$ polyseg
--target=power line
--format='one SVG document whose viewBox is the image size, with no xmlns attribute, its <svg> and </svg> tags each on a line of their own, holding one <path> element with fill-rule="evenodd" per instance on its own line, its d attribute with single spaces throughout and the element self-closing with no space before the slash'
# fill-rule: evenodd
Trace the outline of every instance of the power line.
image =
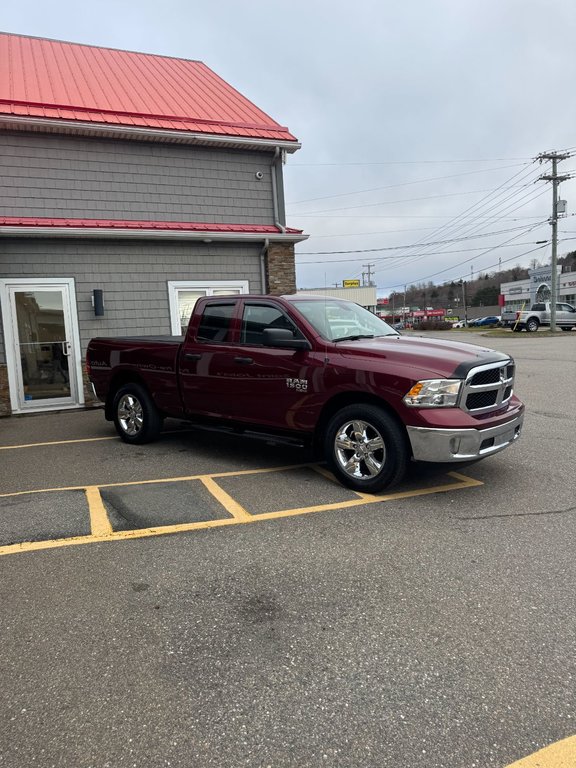
<svg viewBox="0 0 576 768">
<path fill-rule="evenodd" d="M 414 254 L 411 262 L 411 266 L 415 264 L 417 261 L 421 260 L 427 256 L 427 252 L 422 254 Z M 527 233 L 534 230 L 546 223 L 543 220 L 523 230 Z M 533 197 L 529 202 L 538 197 L 542 196 L 543 192 Z M 472 239 L 474 239 L 481 235 L 467 235 Z M 520 203 L 522 204 L 513 210 L 515 210 L 519 207 L 523 207 L 526 203 Z M 479 257 L 480 257 L 485 254 L 480 254 Z M 517 237 L 521 236 L 522 232 L 519 236 L 518 234 Z M 490 252 L 491 248 L 486 253 Z M 487 226 L 486 224 L 482 226 Z"/>
<path fill-rule="evenodd" d="M 414 181 L 403 181 L 397 184 L 388 184 L 383 187 L 372 187 L 369 189 L 360 189 L 353 192 L 343 192 L 337 195 L 328 195 L 324 197 L 312 197 L 305 200 L 295 200 L 286 204 L 289 205 L 300 205 L 303 203 L 312 203 L 318 200 L 330 200 L 339 197 L 348 197 L 351 195 L 363 195 L 369 192 L 379 192 L 384 189 L 395 189 L 398 187 L 408 187 L 417 184 L 424 184 L 429 181 L 443 181 L 446 179 L 455 179 L 464 176 L 469 176 L 480 173 L 489 173 L 492 171 L 501 171 L 507 168 L 516 168 L 520 165 L 525 168 L 527 163 L 516 163 L 513 165 L 502 165 L 495 168 L 483 168 L 478 171 L 466 171 L 462 173 L 452 173 L 447 176 L 430 176 L 425 179 L 417 179 Z"/>
<path fill-rule="evenodd" d="M 500 260 L 497 265 L 496 263 L 483 268 L 484 271 L 492 268 L 504 263 L 516 260 L 542 249 L 547 248 L 548 243 L 544 245 L 541 245 L 520 254 L 516 254 L 508 259 Z M 409 281 L 410 285 L 421 282 L 430 278 L 438 275 L 469 262 L 471 260 L 467 260 L 446 270 L 441 271 L 428 276 Z M 389 290 L 395 288 L 404 287 L 407 283 L 403 282 L 390 286 L 386 286 L 380 290 Z M 452 278 L 453 281 L 462 280 L 466 279 L 467 275 Z"/>
<path fill-rule="evenodd" d="M 426 256 L 448 255 L 454 255 L 464 253 L 469 253 L 473 251 L 482 251 L 486 252 L 484 247 L 475 247 L 473 248 L 445 251 L 432 251 L 427 253 Z M 332 261 L 332 265 L 343 265 L 363 261 L 366 257 L 362 256 L 357 258 L 337 260 Z M 495 245 L 491 250 L 514 247 L 533 244 L 533 242 L 524 242 L 520 243 Z M 298 262 L 298 266 L 317 264 L 326 264 L 325 260 L 317 260 L 313 261 Z M 377 261 L 379 262 L 388 259 L 398 259 L 398 256 L 382 256 Z M 564 238 L 560 241 L 576 240 L 576 238 Z"/>
<path fill-rule="evenodd" d="M 525 167 L 527 163 L 509 165 L 488 169 L 484 169 L 436 177 L 430 177 L 423 179 L 389 185 L 333 195 L 314 198 L 298 201 L 288 202 L 287 205 L 297 205 L 305 203 L 312 202 L 319 200 L 331 199 L 353 195 L 360 194 L 394 188 L 447 179 L 482 173 L 486 173 L 513 167 L 518 167 L 518 165 Z"/>
<path fill-rule="evenodd" d="M 378 248 L 364 249 L 354 249 L 342 251 L 301 252 L 296 256 L 305 255 L 333 255 L 353 253 L 368 253 L 382 251 L 393 251 L 413 248 L 414 244 L 394 246 L 386 246 Z M 432 246 L 460 242 L 471 239 L 477 239 L 473 236 L 466 236 L 464 237 L 433 241 L 427 243 L 423 243 L 422 246 Z M 526 232 L 533 227 L 524 225 L 523 226 L 485 233 L 479 236 L 484 237 L 491 236 L 495 236 L 521 230 Z"/>
<path fill-rule="evenodd" d="M 464 239 L 474 239 L 477 237 L 487 234 L 480 231 L 488 226 L 488 223 L 484 224 L 474 233 L 469 232 L 471 226 L 473 226 L 473 222 L 467 225 L 465 224 L 458 227 L 454 230 L 454 235 L 463 229 L 465 233 L 468 229 L 467 235 L 463 235 Z M 431 246 L 427 244 L 421 243 L 417 246 L 419 252 L 411 255 L 411 266 L 428 255 L 426 252 Z M 530 202 L 538 197 L 542 196 L 543 192 L 533 195 L 531 189 L 532 198 L 528 201 L 522 202 L 513 209 L 514 211 Z M 531 231 L 538 226 L 541 226 L 544 222 L 540 221 L 539 223 L 526 227 L 520 227 L 517 229 L 521 229 L 526 232 Z M 504 211 L 506 211 L 518 201 L 516 201 L 505 207 Z M 389 267 L 393 267 L 395 265 L 389 265 Z M 511 228 L 512 231 L 517 228 Z M 458 239 L 454 238 L 455 242 Z M 401 262 L 404 266 L 404 261 Z M 399 260 L 398 265 L 401 263 Z"/>
<path fill-rule="evenodd" d="M 493 195 L 486 196 L 485 201 L 481 201 L 477 204 L 466 210 L 465 213 L 470 212 L 477 208 L 470 221 L 466 221 L 456 224 L 458 217 L 454 217 L 454 225 L 450 227 L 450 223 L 443 227 L 441 227 L 436 231 L 440 233 L 444 230 L 452 231 L 453 236 L 459 232 L 466 233 L 471 237 L 475 222 L 480 217 L 480 212 L 488 205 L 491 206 L 482 212 L 487 213 L 499 209 L 500 216 L 493 217 L 492 221 L 498 221 L 505 217 L 501 214 L 514 212 L 528 203 L 540 196 L 539 194 L 533 195 L 531 191 L 518 200 L 509 203 L 507 202 L 516 195 L 515 194 L 509 195 L 503 199 L 496 202 L 490 199 Z M 480 232 L 490 224 L 486 223 L 473 231 Z M 421 255 L 414 254 L 414 262 L 424 257 L 425 253 Z M 504 190 L 502 185 L 495 199 L 501 196 Z M 428 246 L 419 243 L 418 248 L 426 250 Z M 503 203 L 508 203 L 505 207 L 501 208 Z M 529 201 L 524 199 L 530 197 Z M 519 201 L 521 205 L 516 205 Z"/>
<path fill-rule="evenodd" d="M 305 163 L 291 162 L 289 167 L 333 167 L 366 166 L 399 165 L 424 164 L 452 164 L 492 162 L 504 162 L 529 161 L 533 159 L 532 157 L 520 157 L 516 158 L 495 158 L 473 159 L 445 159 L 433 160 L 429 159 L 417 160 L 404 160 L 386 161 L 364 162 L 323 163 Z"/>
<path fill-rule="evenodd" d="M 382 201 L 374 203 L 369 203 L 352 206 L 348 206 L 341 208 L 323 209 L 323 210 L 304 213 L 298 212 L 289 215 L 300 216 L 313 217 L 318 214 L 333 213 L 338 213 L 347 210 L 351 210 L 388 205 L 419 201 L 436 199 L 466 195 L 477 194 L 492 191 L 487 189 L 463 191 L 436 195 L 408 198 L 404 198 L 397 200 Z M 522 188 L 526 185 L 514 185 L 505 189 Z"/>
<path fill-rule="evenodd" d="M 519 177 L 521 181 L 526 175 L 526 168 L 512 175 L 513 176 L 505 181 L 489 194 L 469 207 L 446 223 L 442 225 L 432 232 L 432 238 L 435 235 L 440 235 L 445 232 L 453 235 L 471 225 L 473 221 L 479 218 L 484 208 L 492 202 L 492 199 L 496 199 L 502 195 L 503 188 Z M 414 244 L 414 248 L 426 248 L 427 246 L 422 243 L 422 238 Z M 461 219 L 469 213 L 472 221 L 463 223 Z M 533 171 L 528 172 L 533 174 Z"/>
</svg>

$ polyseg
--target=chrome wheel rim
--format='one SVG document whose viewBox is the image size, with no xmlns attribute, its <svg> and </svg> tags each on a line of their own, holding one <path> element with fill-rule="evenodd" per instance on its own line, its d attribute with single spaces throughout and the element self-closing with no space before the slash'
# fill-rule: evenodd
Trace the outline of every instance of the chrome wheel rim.
<svg viewBox="0 0 576 768">
<path fill-rule="evenodd" d="M 135 436 L 140 432 L 143 426 L 143 410 L 142 405 L 136 397 L 129 394 L 122 396 L 118 404 L 117 414 L 120 425 L 124 433 L 130 436 Z"/>
<path fill-rule="evenodd" d="M 346 474 L 355 479 L 369 479 L 379 475 L 384 465 L 386 457 L 386 449 L 382 436 L 374 426 L 367 422 L 359 420 L 345 422 L 338 430 L 335 440 L 335 456 L 341 470 Z"/>
</svg>

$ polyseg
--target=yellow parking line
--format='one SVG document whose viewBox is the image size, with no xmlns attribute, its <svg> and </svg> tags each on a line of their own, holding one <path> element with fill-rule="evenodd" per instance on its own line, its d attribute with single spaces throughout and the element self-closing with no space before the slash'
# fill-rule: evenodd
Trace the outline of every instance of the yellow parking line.
<svg viewBox="0 0 576 768">
<path fill-rule="evenodd" d="M 145 485 L 165 483 L 181 482 L 195 480 L 201 480 L 206 477 L 217 478 L 231 477 L 254 474 L 261 474 L 305 468 L 315 466 L 311 464 L 300 464 L 298 465 L 290 465 L 261 469 L 230 471 L 218 473 L 210 473 L 187 476 L 172 477 L 149 480 L 140 480 L 98 484 L 98 488 L 126 487 L 137 485 Z M 55 487 L 5 493 L 0 494 L 0 498 L 11 497 L 32 494 L 79 490 L 86 490 L 86 485 L 75 486 Z"/>
<path fill-rule="evenodd" d="M 98 486 L 88 486 L 85 490 L 87 500 L 89 508 L 91 527 L 91 533 L 95 536 L 112 534 L 113 530 L 107 515 Z"/>
<path fill-rule="evenodd" d="M 348 501 L 271 512 L 254 515 L 250 514 L 214 482 L 209 482 L 215 477 L 223 477 L 270 472 L 275 470 L 266 469 L 222 473 L 211 475 L 155 481 L 145 481 L 146 483 L 186 481 L 192 479 L 200 479 L 208 490 L 225 506 L 233 517 L 192 523 L 187 523 L 124 531 L 114 531 L 105 524 L 108 519 L 100 497 L 99 488 L 143 484 L 139 481 L 124 483 L 54 489 L 49 490 L 84 490 L 87 496 L 91 513 L 92 535 L 34 542 L 22 542 L 15 544 L 0 546 L 0 556 L 11 554 L 49 549 L 67 546 L 141 538 L 228 526 L 289 517 L 337 509 L 344 509 L 363 505 L 457 490 L 484 485 L 481 481 L 453 472 L 447 474 L 459 482 L 410 491 L 406 491 L 382 495 L 357 494 L 360 498 Z M 294 465 L 275 469 L 295 469 Z M 17 494 L 3 494 L 2 496 L 22 495 L 25 491 Z M 28 493 L 38 493 L 42 491 L 32 491 Z"/>
<path fill-rule="evenodd" d="M 548 746 L 507 766 L 506 768 L 574 768 L 576 765 L 576 736 L 571 736 Z"/>
<path fill-rule="evenodd" d="M 29 448 L 51 446 L 56 446 L 70 444 L 91 442 L 115 440 L 119 440 L 119 437 L 115 436 L 110 437 L 90 438 L 86 438 L 69 440 L 42 442 L 28 444 L 8 445 L 0 446 L 0 450 L 11 450 Z"/>
<path fill-rule="evenodd" d="M 67 445 L 71 444 L 93 442 L 114 440 L 119 441 L 120 437 L 117 435 L 113 436 L 88 438 L 80 438 L 68 440 L 52 441 L 41 442 L 25 444 L 6 445 L 0 446 L 0 450 L 13 450 L 29 448 Z M 177 429 L 175 430 L 168 430 L 163 432 L 162 435 L 182 434 L 191 432 L 193 429 Z"/>
<path fill-rule="evenodd" d="M 226 492 L 210 477 L 203 477 L 199 479 L 207 489 L 222 505 L 234 518 L 240 522 L 249 520 L 252 516 L 237 502 Z"/>
<path fill-rule="evenodd" d="M 376 503 L 427 495 L 483 485 L 482 482 L 450 471 L 449 476 L 455 477 L 459 482 L 440 485 L 422 489 L 397 492 L 384 495 L 377 495 L 357 493 L 358 499 L 331 503 L 309 507 L 295 508 L 256 515 L 260 519 L 273 519 L 279 517 L 295 516 L 312 512 L 322 511 L 359 506 Z"/>
</svg>

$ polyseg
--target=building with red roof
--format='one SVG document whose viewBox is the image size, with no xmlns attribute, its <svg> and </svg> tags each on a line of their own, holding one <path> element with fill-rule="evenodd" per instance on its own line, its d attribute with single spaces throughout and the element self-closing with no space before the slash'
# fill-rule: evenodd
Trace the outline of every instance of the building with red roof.
<svg viewBox="0 0 576 768">
<path fill-rule="evenodd" d="M 3 183 L 0 187 L 0 300 L 3 330 L 0 336 L 0 415 L 79 406 L 90 400 L 84 384 L 83 359 L 87 341 L 97 335 L 180 333 L 197 296 L 215 293 L 287 293 L 295 291 L 294 244 L 308 236 L 286 225 L 282 168 L 287 156 L 301 147 L 293 135 L 201 62 L 10 34 L 0 33 L 0 163 Z"/>
</svg>

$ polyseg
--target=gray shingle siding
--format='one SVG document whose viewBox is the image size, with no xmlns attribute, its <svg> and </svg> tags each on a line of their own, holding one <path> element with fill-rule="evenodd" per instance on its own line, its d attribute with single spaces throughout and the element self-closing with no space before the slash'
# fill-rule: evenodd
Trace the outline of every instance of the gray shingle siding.
<svg viewBox="0 0 576 768">
<path fill-rule="evenodd" d="M 261 244 L 208 244 L 189 242 L 110 241 L 55 239 L 0 239 L 0 278 L 53 278 L 74 278 L 83 356 L 89 339 L 94 336 L 116 336 L 134 334 L 167 334 L 171 333 L 169 313 L 168 281 L 249 280 L 249 291 L 256 293 L 262 292 L 260 264 Z M 105 317 L 95 318 L 91 302 L 93 288 L 100 288 L 104 291 Z M 5 362 L 3 340 L 0 334 L 0 362 Z"/>
<path fill-rule="evenodd" d="M 212 149 L 184 145 L 160 144 L 13 132 L 0 134 L 0 216 L 99 218 L 253 224 L 272 224 L 274 217 L 271 181 L 273 153 L 242 150 Z M 255 178 L 258 171 L 263 173 L 262 181 Z"/>
</svg>

